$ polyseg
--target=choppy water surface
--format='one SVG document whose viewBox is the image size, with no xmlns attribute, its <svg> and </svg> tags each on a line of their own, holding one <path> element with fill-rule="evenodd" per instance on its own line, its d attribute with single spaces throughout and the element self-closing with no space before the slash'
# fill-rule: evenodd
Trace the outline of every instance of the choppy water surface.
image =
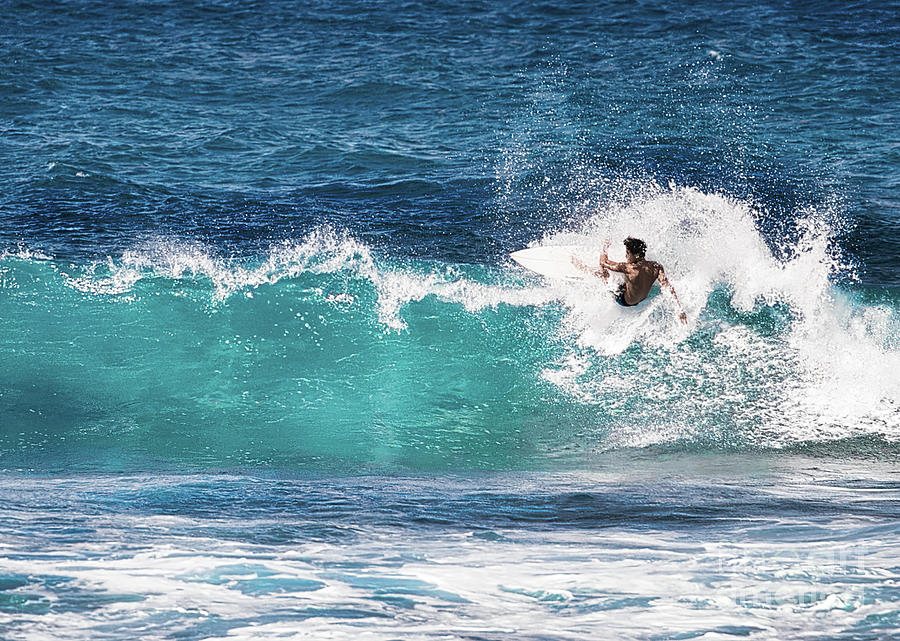
<svg viewBox="0 0 900 641">
<path fill-rule="evenodd" d="M 884 639 L 896 631 L 897 468 L 900 431 L 900 297 L 895 266 L 900 255 L 898 13 L 890 3 L 788 4 L 481 3 L 81 2 L 11 2 L 0 19 L 0 347 L 0 637 L 15 639 L 405 638 Z M 527 245 L 611 246 L 616 260 L 628 234 L 647 240 L 650 258 L 663 262 L 689 316 L 685 327 L 665 294 L 624 310 L 596 283 L 547 282 L 512 265 L 508 253 Z"/>
<path fill-rule="evenodd" d="M 622 460 L 609 459 L 602 472 L 573 475 L 515 474 L 473 478 L 444 477 L 438 482 L 400 477 L 273 479 L 225 476 L 30 478 L 4 478 L 2 608 L 0 622 L 8 638 L 343 638 L 478 638 L 575 639 L 601 634 L 623 639 L 756 638 L 889 639 L 897 627 L 896 546 L 891 540 L 898 503 L 892 467 L 872 466 L 865 479 L 840 466 L 810 468 L 810 461 L 785 458 L 776 469 L 734 456 L 711 460 L 687 458 L 621 473 Z"/>
</svg>

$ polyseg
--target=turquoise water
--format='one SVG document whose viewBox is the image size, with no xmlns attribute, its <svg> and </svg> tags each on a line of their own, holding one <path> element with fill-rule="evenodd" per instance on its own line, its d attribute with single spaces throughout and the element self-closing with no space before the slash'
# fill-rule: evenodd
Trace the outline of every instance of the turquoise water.
<svg viewBox="0 0 900 641">
<path fill-rule="evenodd" d="M 843 450 L 861 437 L 874 441 L 881 456 L 894 458 L 898 411 L 896 294 L 892 288 L 834 284 L 827 237 L 813 228 L 804 238 L 805 248 L 787 262 L 773 258 L 743 204 L 685 189 L 662 192 L 606 212 L 605 224 L 639 225 L 668 239 L 667 261 L 691 320 L 681 327 L 674 304 L 659 294 L 635 311 L 619 308 L 599 284 L 546 282 L 509 263 L 491 266 L 392 258 L 344 234 L 322 229 L 301 240 L 277 244 L 258 260 L 226 257 L 199 243 L 153 241 L 116 259 L 83 264 L 13 254 L 4 259 L 4 405 L 11 427 L 2 434 L 4 467 L 37 472 L 232 469 L 367 473 L 590 468 L 608 450 L 662 446 L 679 451 Z M 544 242 L 598 241 L 591 227 L 546 238 Z M 732 241 L 718 237 L 728 227 Z"/>
<path fill-rule="evenodd" d="M 898 13 L 890 3 L 816 4 L 480 3 L 78 2 L 15 1 L 0 15 L 0 132 L 0 637 L 12 639 L 358 639 L 886 639 L 896 635 L 900 329 L 898 281 Z M 647 240 L 650 258 L 663 263 L 690 320 L 682 326 L 670 297 L 657 291 L 639 308 L 619 308 L 600 282 L 549 282 L 514 265 L 508 253 L 527 246 L 580 245 L 590 255 L 611 239 L 611 257 L 620 261 L 628 234 Z"/>
</svg>

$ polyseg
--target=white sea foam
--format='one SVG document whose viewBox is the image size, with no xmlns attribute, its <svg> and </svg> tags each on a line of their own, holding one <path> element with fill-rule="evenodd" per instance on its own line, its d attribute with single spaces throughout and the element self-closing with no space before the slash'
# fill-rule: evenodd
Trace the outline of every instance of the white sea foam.
<svg viewBox="0 0 900 641">
<path fill-rule="evenodd" d="M 885 524 L 873 533 L 869 517 L 781 513 L 777 525 L 791 534 L 784 540 L 761 515 L 704 521 L 704 528 L 679 525 L 679 512 L 662 497 L 650 503 L 673 511 L 673 528 L 657 521 L 653 527 L 610 524 L 596 537 L 583 527 L 496 527 L 491 531 L 456 527 L 396 528 L 357 525 L 343 540 L 299 540 L 285 546 L 253 542 L 253 532 L 275 528 L 300 530 L 308 524 L 303 515 L 287 511 L 271 517 L 242 518 L 228 509 L 209 517 L 141 514 L 128 504 L 124 510 L 83 513 L 84 497 L 100 496 L 117 481 L 108 479 L 34 481 L 27 495 L 51 504 L 70 491 L 66 513 L 16 510 L 16 532 L 39 531 L 53 551 L 37 550 L 29 536 L 7 536 L 0 572 L 28 578 L 28 586 L 6 591 L 24 607 L 0 611 L 0 622 L 8 639 L 165 638 L 176 636 L 210 639 L 465 639 L 469 638 L 578 639 L 592 637 L 601 629 L 607 638 L 632 639 L 678 636 L 726 640 L 742 630 L 751 638 L 824 638 L 849 631 L 865 633 L 873 621 L 895 612 L 895 557 L 892 532 Z M 513 486 L 499 488 L 533 500 L 546 491 L 620 497 L 623 489 L 603 479 L 517 478 Z M 801 500 L 836 501 L 831 487 L 782 488 Z M 73 541 L 68 524 L 85 522 L 100 534 L 95 542 Z M 670 481 L 647 489 L 684 494 L 685 489 Z M 750 491 L 748 505 L 775 497 Z M 849 497 L 872 501 L 864 490 L 850 488 Z M 719 485 L 717 489 L 734 496 L 735 486 Z M 121 497 L 136 490 L 125 485 Z M 479 487 L 489 497 L 492 489 Z"/>
<path fill-rule="evenodd" d="M 124 252 L 120 259 L 94 264 L 83 277 L 71 278 L 68 284 L 82 291 L 100 294 L 120 294 L 131 290 L 136 283 L 142 279 L 156 277 L 179 279 L 205 280 L 212 284 L 214 301 L 223 301 L 233 294 L 304 273 L 330 273 L 343 270 L 350 270 L 365 277 L 376 272 L 369 248 L 348 236 L 325 229 L 314 232 L 298 242 L 286 241 L 272 246 L 261 262 L 254 263 L 224 256 L 205 244 L 182 239 L 156 239 Z"/>
<path fill-rule="evenodd" d="M 50 256 L 40 250 L 30 247 L 23 243 L 17 243 L 14 247 L 6 248 L 0 251 L 0 260 L 10 259 L 8 258 L 23 260 L 33 260 L 44 261 L 53 259 Z"/>
<path fill-rule="evenodd" d="M 696 436 L 716 440 L 712 424 L 732 426 L 721 438 L 774 446 L 876 433 L 890 440 L 900 439 L 900 414 L 895 400 L 900 397 L 900 351 L 897 347 L 898 319 L 896 310 L 883 306 L 870 307 L 853 302 L 831 282 L 834 274 L 847 270 L 833 257 L 830 226 L 812 212 L 802 212 L 799 242 L 783 249 L 788 259 L 776 258 L 755 226 L 755 211 L 745 203 L 689 188 L 656 189 L 601 207 L 580 230 L 545 237 L 540 244 L 601 247 L 604 238 L 612 239 L 611 258 L 623 260 L 621 240 L 631 234 L 648 242 L 648 258 L 662 262 L 689 316 L 689 326 L 681 329 L 676 320 L 676 305 L 664 295 L 651 300 L 642 311 L 619 310 L 601 295 L 572 286 L 565 297 L 570 310 L 565 322 L 583 351 L 613 357 L 637 342 L 657 350 L 655 356 L 611 373 L 563 363 L 544 374 L 577 398 L 608 407 L 618 394 L 639 392 L 644 402 L 620 423 L 607 443 L 639 446 Z M 789 314 L 785 330 L 769 336 L 705 310 L 715 290 L 729 292 L 731 307 L 743 313 L 783 303 Z M 684 342 L 689 332 L 699 331 L 710 337 L 690 345 Z"/>
<path fill-rule="evenodd" d="M 406 304 L 432 296 L 459 304 L 469 311 L 476 312 L 502 304 L 517 305 L 542 305 L 559 298 L 560 292 L 542 285 L 527 287 L 481 283 L 462 276 L 453 267 L 434 264 L 414 267 L 394 264 L 376 258 L 368 246 L 346 234 L 324 227 L 297 241 L 285 241 L 272 246 L 262 261 L 257 263 L 223 257 L 204 244 L 182 240 L 155 240 L 125 252 L 120 259 L 93 264 L 83 275 L 68 278 L 69 285 L 86 293 L 109 295 L 121 294 L 131 291 L 137 282 L 152 277 L 204 280 L 213 284 L 213 301 L 222 302 L 237 292 L 251 290 L 265 284 L 272 284 L 307 273 L 320 274 L 346 273 L 350 276 L 370 282 L 376 290 L 379 321 L 387 328 L 398 331 L 407 327 L 401 312 Z M 329 292 L 330 300 L 348 301 L 348 292 Z"/>
</svg>

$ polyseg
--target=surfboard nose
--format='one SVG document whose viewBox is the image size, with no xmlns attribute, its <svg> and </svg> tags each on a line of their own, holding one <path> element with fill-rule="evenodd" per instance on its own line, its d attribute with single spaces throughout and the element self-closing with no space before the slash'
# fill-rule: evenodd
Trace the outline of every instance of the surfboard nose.
<svg viewBox="0 0 900 641">
<path fill-rule="evenodd" d="M 589 248 L 581 246 L 539 246 L 511 252 L 510 256 L 516 263 L 529 270 L 551 279 L 585 280 L 590 278 L 590 274 L 577 267 L 573 262 L 573 258 L 585 259 L 590 252 Z"/>
</svg>

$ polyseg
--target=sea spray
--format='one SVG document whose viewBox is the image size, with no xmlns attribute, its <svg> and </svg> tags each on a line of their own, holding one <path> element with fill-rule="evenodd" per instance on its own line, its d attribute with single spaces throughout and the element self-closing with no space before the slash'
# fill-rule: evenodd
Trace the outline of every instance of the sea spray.
<svg viewBox="0 0 900 641">
<path fill-rule="evenodd" d="M 692 321 L 690 331 L 679 331 L 673 302 L 652 298 L 642 313 L 619 309 L 582 288 L 572 286 L 566 298 L 569 311 L 564 321 L 579 346 L 560 368 L 569 374 L 546 372 L 544 377 L 561 383 L 577 398 L 603 408 L 624 407 L 609 442 L 621 446 L 623 433 L 635 433 L 631 444 L 692 440 L 704 443 L 774 446 L 876 433 L 895 440 L 900 434 L 900 421 L 895 400 L 900 397 L 900 383 L 893 374 L 900 366 L 900 352 L 888 346 L 896 330 L 897 308 L 871 307 L 855 301 L 852 289 L 836 286 L 834 277 L 852 274 L 852 268 L 839 262 L 832 244 L 833 233 L 826 221 L 832 216 L 803 211 L 798 219 L 799 238 L 793 246 L 777 248 L 787 258 L 777 258 L 756 225 L 753 206 L 721 195 L 670 186 L 668 190 L 654 188 L 596 208 L 580 230 L 551 234 L 541 244 L 578 244 L 599 250 L 608 238 L 618 241 L 610 250 L 612 258 L 623 261 L 621 239 L 630 234 L 648 241 L 648 258 L 663 263 Z M 642 355 L 630 360 L 624 356 L 629 349 Z M 610 370 L 608 357 L 617 355 L 616 366 Z"/>
</svg>

